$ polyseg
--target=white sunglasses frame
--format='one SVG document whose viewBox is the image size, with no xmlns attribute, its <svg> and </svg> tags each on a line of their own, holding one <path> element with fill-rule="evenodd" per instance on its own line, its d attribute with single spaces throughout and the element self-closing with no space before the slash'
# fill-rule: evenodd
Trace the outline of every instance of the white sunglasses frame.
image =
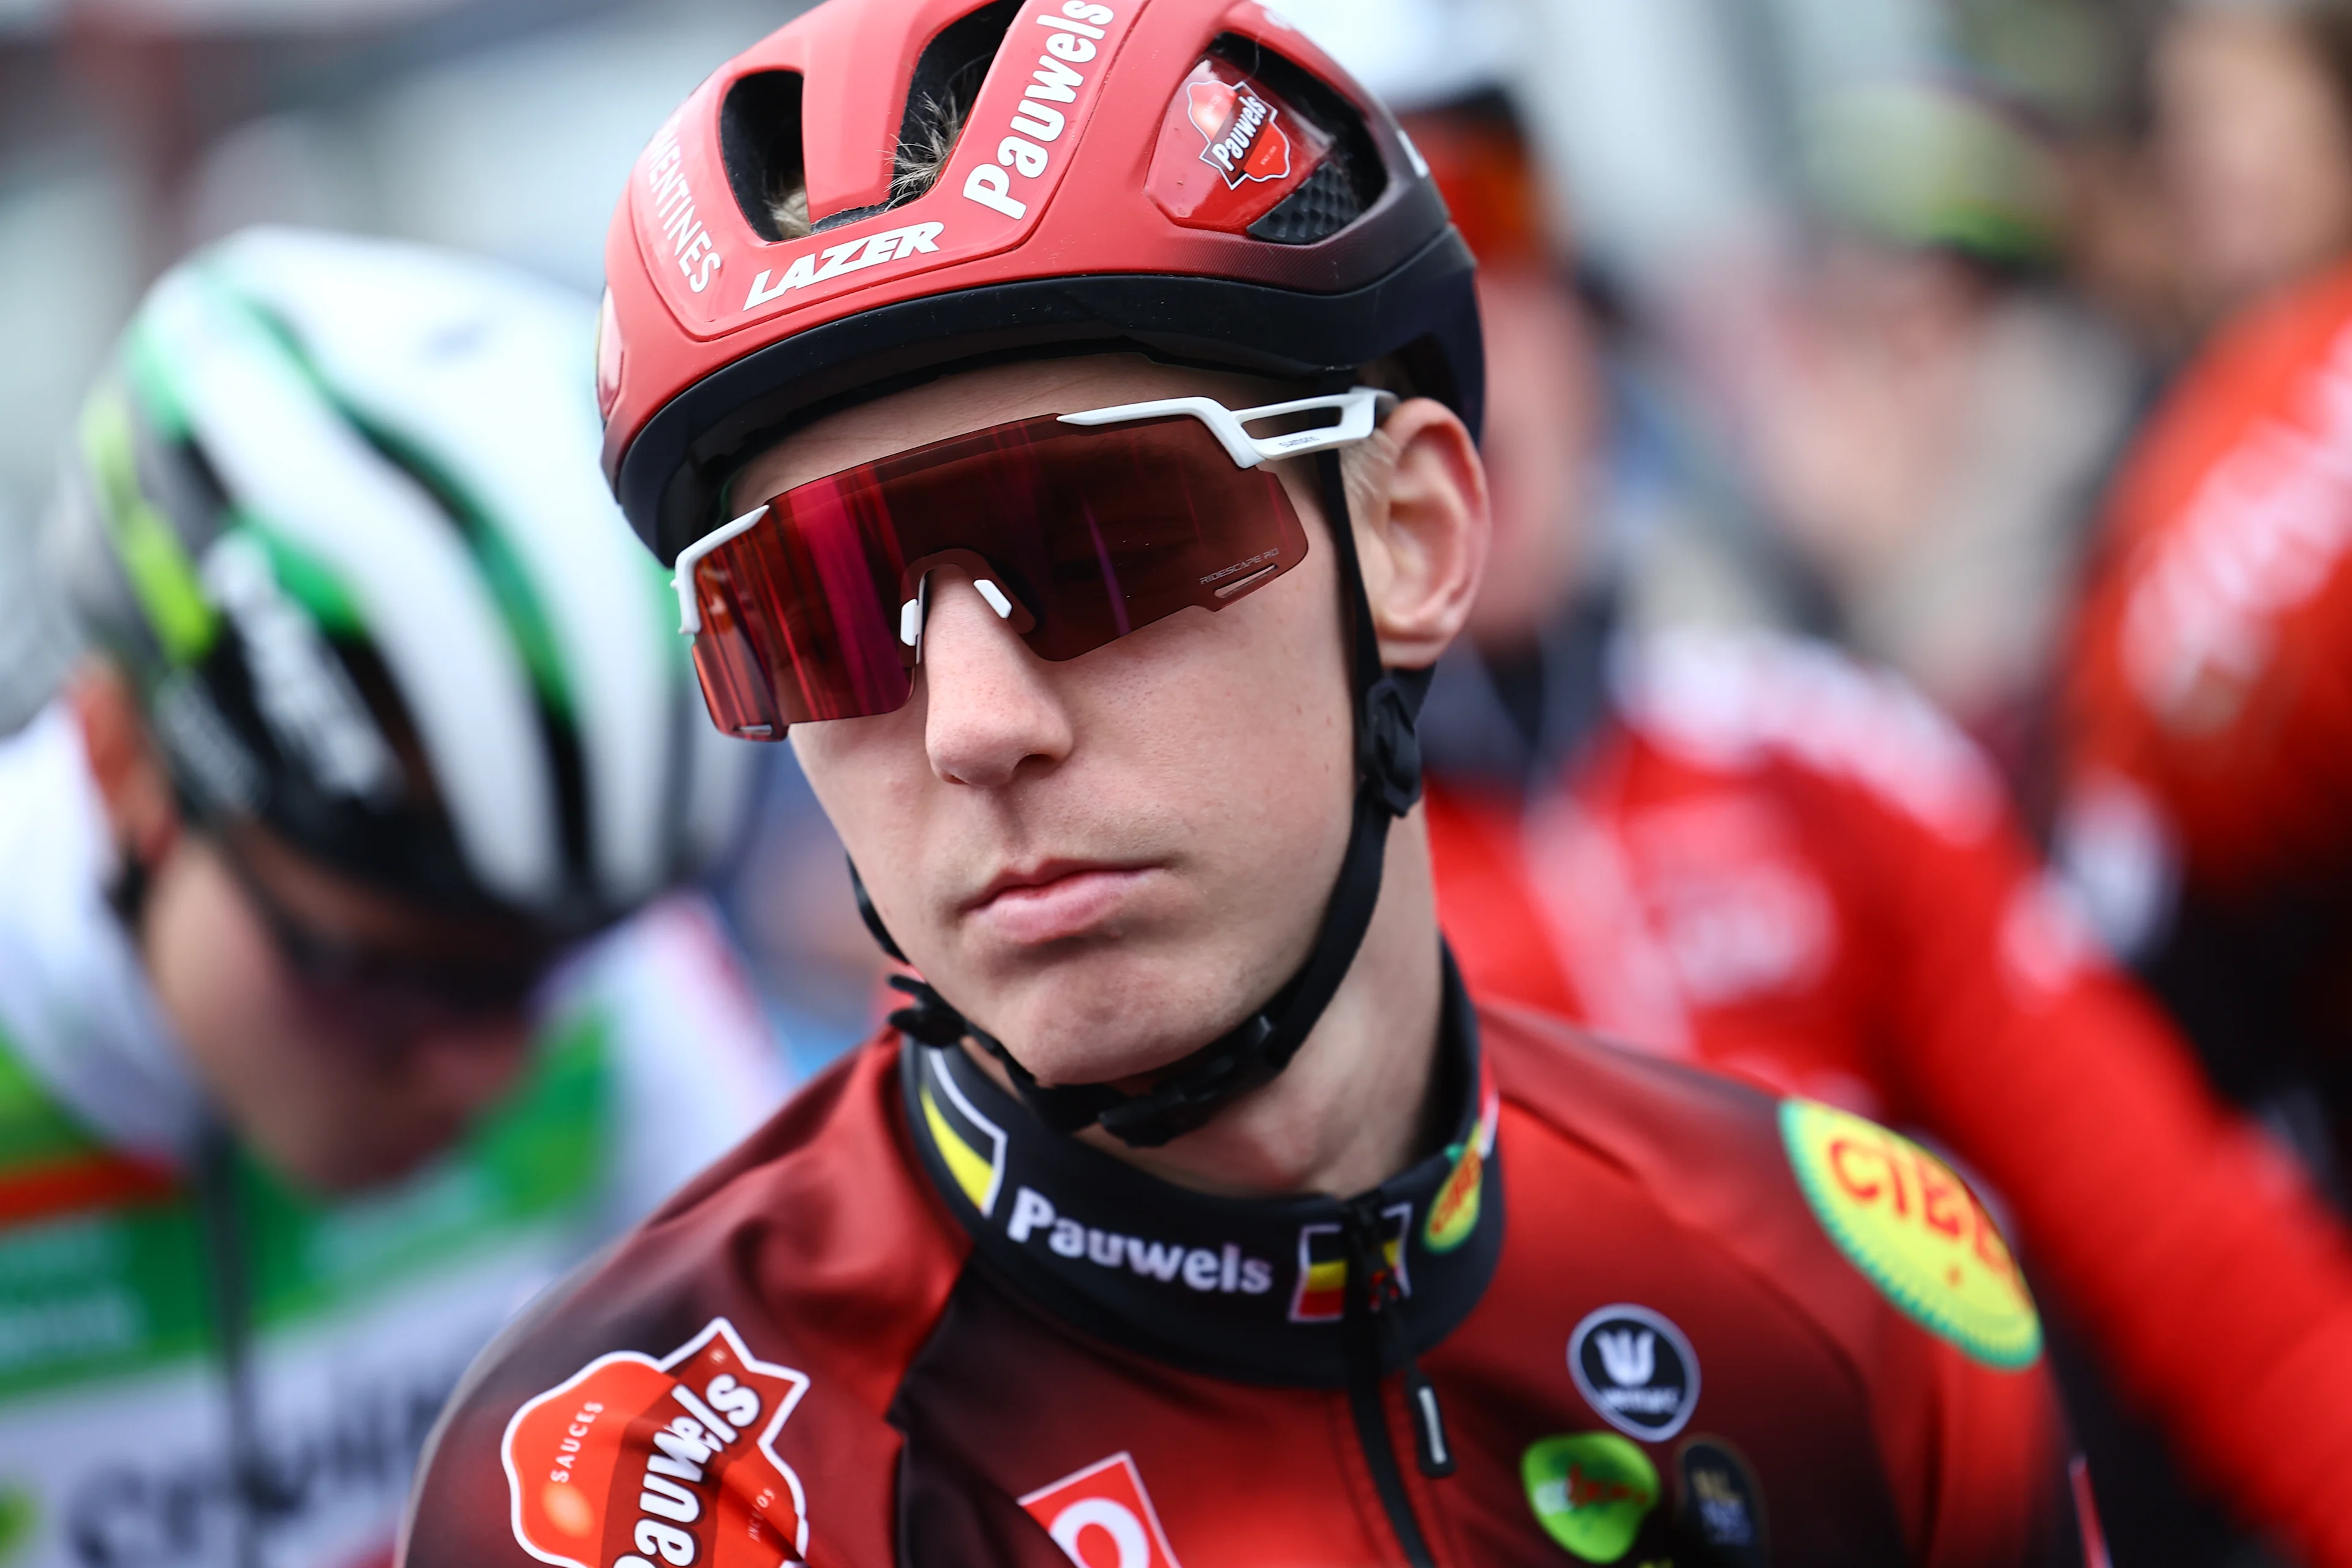
<svg viewBox="0 0 2352 1568">
<path fill-rule="evenodd" d="M 1207 426 L 1239 468 L 1250 468 L 1270 461 L 1355 444 L 1369 438 L 1399 399 L 1395 393 L 1359 385 L 1346 392 L 1236 410 L 1201 395 L 1132 403 L 1059 416 L 1061 423 L 1091 427 L 1175 416 L 1191 416 Z M 757 524 L 771 510 L 764 504 L 726 523 L 682 550 L 674 563 L 672 584 L 679 602 L 681 636 L 698 636 L 702 626 L 692 584 L 693 573 L 701 559 Z M 1252 437 L 1246 426 L 1269 418 L 1320 411 L 1337 411 L 1340 416 L 1335 424 L 1269 437 Z M 901 610 L 901 640 L 918 647 L 924 607 L 920 599 L 908 601 Z M 1012 603 L 994 584 L 982 580 L 974 584 L 1001 619 L 1012 616 Z"/>
</svg>

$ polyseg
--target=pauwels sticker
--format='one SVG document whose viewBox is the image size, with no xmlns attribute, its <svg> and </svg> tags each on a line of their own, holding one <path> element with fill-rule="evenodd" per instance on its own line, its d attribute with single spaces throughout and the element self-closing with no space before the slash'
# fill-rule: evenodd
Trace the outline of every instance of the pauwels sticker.
<svg viewBox="0 0 2352 1568">
<path fill-rule="evenodd" d="M 705 1568 L 773 1568 L 805 1558 L 809 1528 L 801 1481 L 777 1454 L 774 1440 L 810 1384 L 804 1373 L 751 1357 L 731 1323 L 720 1317 L 676 1351 L 658 1360 L 634 1351 L 606 1354 L 520 1408 L 507 1427 L 500 1450 L 510 1489 L 514 1537 L 533 1558 L 559 1568 L 641 1568 L 642 1564 L 694 1563 Z"/>
<path fill-rule="evenodd" d="M 1172 219 L 1185 226 L 1242 233 L 1307 181 L 1328 161 L 1332 140 L 1269 87 L 1231 63 L 1213 57 L 1201 61 L 1180 87 L 1165 113 L 1147 185 L 1150 196 Z"/>
</svg>

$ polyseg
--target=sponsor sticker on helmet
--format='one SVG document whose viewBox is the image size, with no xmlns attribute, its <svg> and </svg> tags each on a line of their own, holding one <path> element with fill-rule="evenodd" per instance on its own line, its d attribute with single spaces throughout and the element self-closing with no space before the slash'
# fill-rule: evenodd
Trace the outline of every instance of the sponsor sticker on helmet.
<svg viewBox="0 0 2352 1568">
<path fill-rule="evenodd" d="M 640 158 L 631 200 L 638 237 L 646 257 L 657 270 L 673 264 L 685 288 L 696 296 L 709 291 L 724 263 L 724 255 L 703 216 L 703 197 L 680 136 L 680 116 L 673 115 Z"/>
<path fill-rule="evenodd" d="M 1084 1568 L 1179 1568 L 1131 1455 L 1122 1451 L 1021 1497 L 1018 1502 L 1039 1522 L 1071 1561 Z"/>
<path fill-rule="evenodd" d="M 1651 1460 L 1637 1445 L 1615 1434 L 1592 1432 L 1546 1437 L 1530 1446 L 1522 1456 L 1522 1479 L 1531 1510 L 1548 1535 L 1573 1556 L 1593 1563 L 1617 1563 L 1631 1549 L 1660 1496 L 1659 1477 Z"/>
<path fill-rule="evenodd" d="M 808 1538 L 805 1500 L 797 1474 L 777 1456 L 774 1441 L 810 1383 L 803 1373 L 754 1359 L 728 1319 L 719 1318 L 677 1350 L 658 1360 L 634 1351 L 607 1354 L 521 1407 L 509 1423 L 501 1447 L 516 1540 L 533 1558 L 562 1568 L 630 1568 L 693 1563 L 710 1568 L 768 1568 L 805 1558 Z"/>
<path fill-rule="evenodd" d="M 1146 187 L 1152 198 L 1172 219 L 1185 226 L 1242 233 L 1306 183 L 1328 157 L 1332 140 L 1271 89 L 1231 63 L 1213 57 L 1202 60 L 1181 86 L 1167 110 Z"/>
<path fill-rule="evenodd" d="M 1918 1145 L 1858 1116 L 1814 1102 L 1790 1098 L 1780 1105 L 1780 1127 L 1797 1180 L 1821 1224 L 1852 1262 L 1911 1318 L 1988 1364 L 2011 1370 L 2031 1365 L 2040 1353 L 2042 1331 L 2027 1286 L 1999 1231 L 1980 1203 L 1950 1168 Z"/>
<path fill-rule="evenodd" d="M 1662 1314 L 1638 1304 L 1615 1304 L 1591 1312 L 1576 1326 L 1568 1344 L 1568 1362 L 1577 1387 L 1598 1415 L 1620 1429 L 1643 1440 L 1663 1441 L 1680 1432 L 1696 1406 L 1700 1387 L 1698 1359 L 1680 1330 Z"/>
</svg>

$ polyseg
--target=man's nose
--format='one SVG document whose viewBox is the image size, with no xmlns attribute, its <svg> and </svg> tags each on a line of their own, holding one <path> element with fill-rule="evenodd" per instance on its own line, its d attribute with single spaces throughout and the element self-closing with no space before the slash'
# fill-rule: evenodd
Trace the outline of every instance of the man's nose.
<svg viewBox="0 0 2352 1568">
<path fill-rule="evenodd" d="M 931 575 L 920 645 L 926 750 L 936 775 L 947 782 L 1001 788 L 1034 760 L 1054 763 L 1068 754 L 1073 739 L 1069 716 L 1057 695 L 1045 666 L 964 573 L 941 569 Z"/>
</svg>

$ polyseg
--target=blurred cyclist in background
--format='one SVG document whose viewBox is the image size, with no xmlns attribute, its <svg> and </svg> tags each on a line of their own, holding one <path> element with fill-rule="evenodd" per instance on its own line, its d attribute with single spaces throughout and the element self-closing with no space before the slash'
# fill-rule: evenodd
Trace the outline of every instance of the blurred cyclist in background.
<svg viewBox="0 0 2352 1568">
<path fill-rule="evenodd" d="M 2352 5 L 2191 6 L 2173 24 L 2156 59 L 2157 142 L 2169 174 L 2185 258 L 2208 311 L 2233 309 L 2185 368 L 2138 438 L 2113 488 L 2061 699 L 2063 802 L 2056 833 L 2062 858 L 2109 944 L 2141 969 L 2183 1023 L 2223 1089 L 2270 1116 L 2343 1198 L 2340 1156 L 2352 1098 L 2352 769 L 2343 744 L 2352 669 L 2341 655 L 2351 588 L 2352 491 L 2344 468 L 2346 390 L 2352 387 Z"/>
<path fill-rule="evenodd" d="M 1615 428 L 1601 329 L 1568 284 L 1540 215 L 1538 180 L 1507 102 L 1492 96 L 1406 120 L 1481 261 L 1480 295 L 1487 327 L 1496 559 L 1462 646 L 1441 662 L 1423 725 L 1442 918 L 1471 985 L 1588 1020 L 1614 1038 L 1928 1131 L 2012 1206 L 2027 1258 L 2192 1461 L 2200 1481 L 2328 1562 L 2352 1562 L 2352 1518 L 2339 1479 L 2352 1455 L 2352 1272 L 2339 1234 L 2256 1135 L 2223 1116 L 2161 1017 L 2102 963 L 2011 822 L 1998 775 L 1958 730 L 1894 678 L 1861 668 L 1826 647 L 1764 636 L 1627 635 L 1594 509 L 1644 456 L 1638 433 Z"/>
<path fill-rule="evenodd" d="M 733 818 L 740 756 L 711 732 L 674 632 L 675 611 L 599 481 L 585 306 L 521 277 L 425 249 L 289 231 L 252 231 L 184 262 L 152 289 L 84 411 L 46 540 L 52 592 L 87 648 L 53 703 L 0 751 L 0 1561 L 34 1567 L 343 1568 L 384 1560 L 416 1449 L 456 1375 L 519 1304 L 754 1125 L 779 1096 L 774 1060 L 712 920 L 692 901 L 652 903 L 700 863 Z"/>
<path fill-rule="evenodd" d="M 2343 1201 L 2343 1151 L 2352 1121 L 2352 474 L 2344 457 L 2352 441 L 2352 5 L 2196 6 L 2177 22 L 2158 61 L 2158 137 L 2174 175 L 2186 252 L 2214 306 L 2238 305 L 2184 369 L 2139 437 L 2113 488 L 2062 691 L 2060 857 L 2107 942 L 2144 973 L 2195 1040 L 2219 1085 L 2277 1125 Z"/>
</svg>

